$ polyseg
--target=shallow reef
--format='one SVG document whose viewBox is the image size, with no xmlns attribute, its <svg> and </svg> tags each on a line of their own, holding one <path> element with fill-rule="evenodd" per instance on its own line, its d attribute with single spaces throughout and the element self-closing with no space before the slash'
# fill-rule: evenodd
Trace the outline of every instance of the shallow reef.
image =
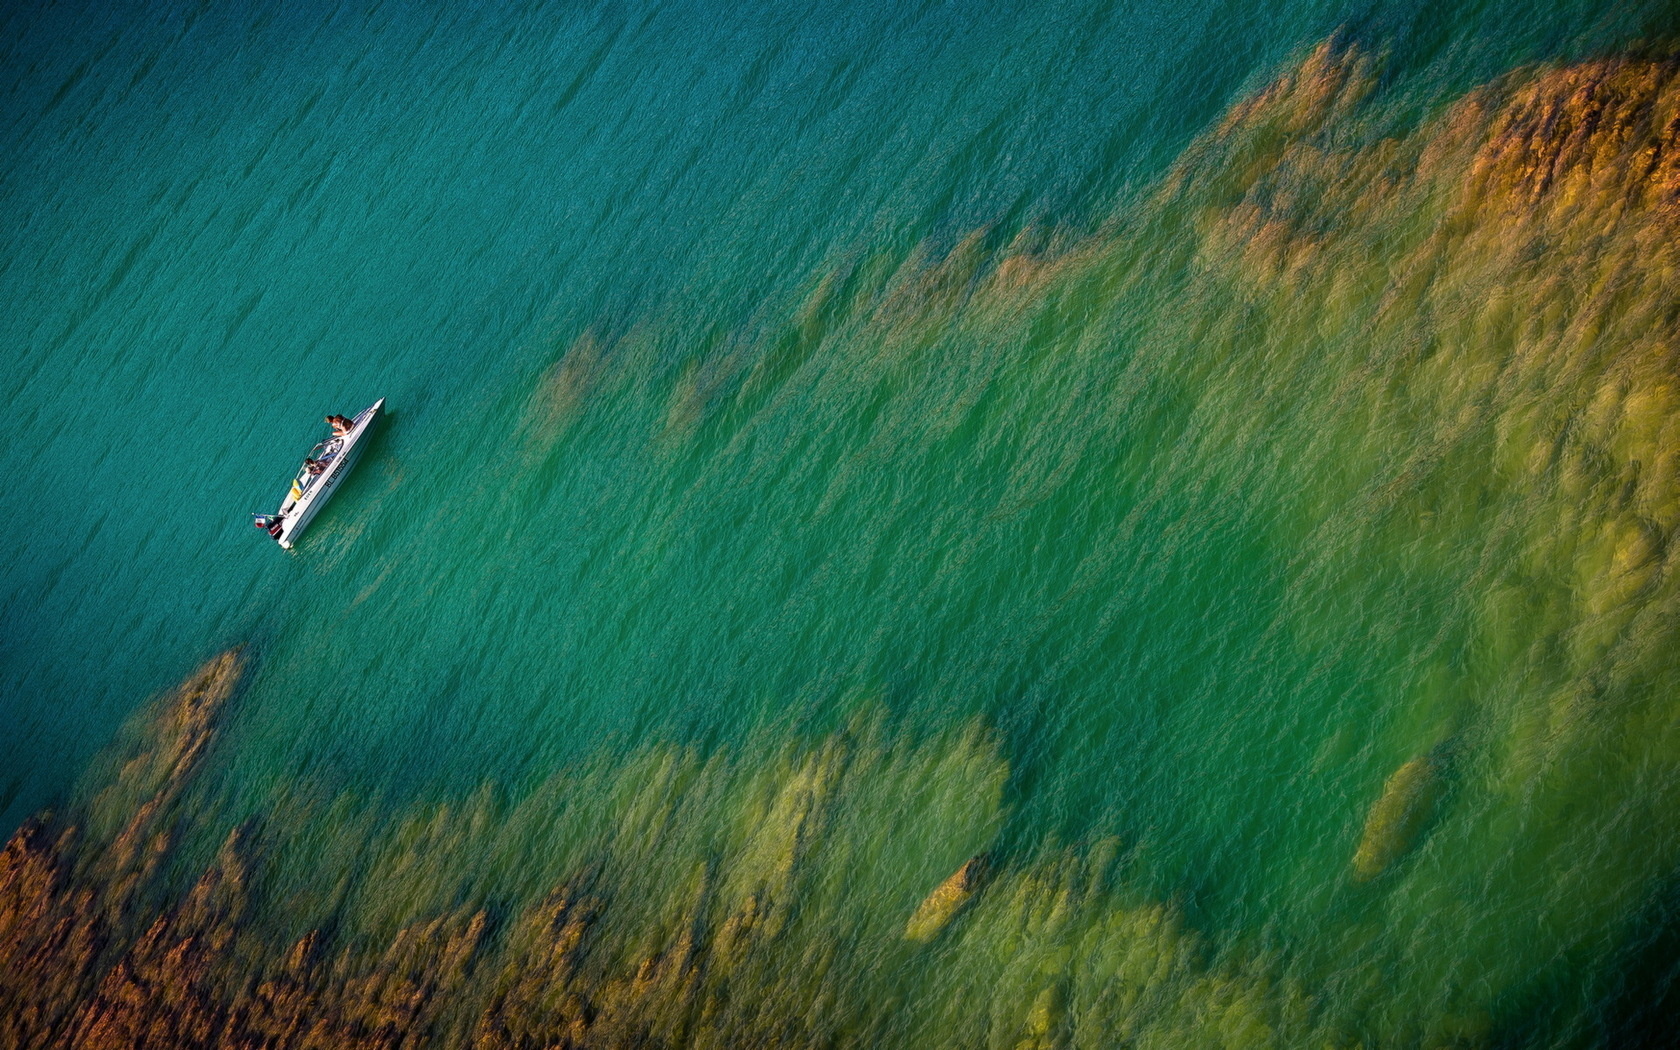
<svg viewBox="0 0 1680 1050">
<path fill-rule="evenodd" d="M 1113 876 L 1121 851 L 1112 839 L 998 871 L 984 854 L 966 861 L 918 906 L 914 875 L 889 888 L 860 866 L 895 848 L 946 854 L 993 836 L 1004 768 L 988 735 L 977 727 L 914 745 L 887 738 L 877 722 L 859 723 L 763 770 L 658 750 L 612 775 L 626 790 L 608 823 L 637 836 L 588 849 L 582 862 L 538 898 L 440 902 L 399 917 L 355 916 L 354 895 L 401 895 L 400 871 L 420 871 L 429 885 L 462 873 L 450 844 L 482 858 L 512 845 L 519 821 L 475 822 L 471 804 L 446 816 L 418 814 L 367 844 L 374 862 L 325 922 L 293 938 L 278 935 L 289 916 L 281 875 L 286 834 L 273 814 L 235 827 L 194 881 L 174 886 L 163 872 L 172 826 L 241 664 L 233 652 L 217 658 L 136 720 L 116 782 L 92 795 L 105 818 L 126 798 L 133 810 L 114 834 L 52 816 L 30 821 L 7 844 L 0 867 L 0 934 L 4 934 L 0 1047 L 464 1047 L 768 1045 L 868 1045 L 909 1024 L 920 1040 L 1010 1046 L 1106 1045 L 1115 1032 L 1153 1044 L 1281 1045 L 1316 1029 L 1310 1002 L 1262 961 L 1216 960 L 1171 906 L 1128 900 Z M 895 984 L 901 997 L 881 1002 L 872 966 L 900 970 L 919 962 L 930 976 Z M 875 922 L 853 897 L 880 898 Z M 882 805 L 910 819 L 884 828 Z M 142 854 L 117 849 L 128 840 L 148 843 Z"/>
</svg>

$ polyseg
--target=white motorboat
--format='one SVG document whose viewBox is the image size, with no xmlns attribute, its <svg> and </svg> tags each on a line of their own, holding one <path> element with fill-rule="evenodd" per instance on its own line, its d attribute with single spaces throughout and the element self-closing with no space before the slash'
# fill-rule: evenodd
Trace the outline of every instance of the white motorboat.
<svg viewBox="0 0 1680 1050">
<path fill-rule="evenodd" d="M 300 470 L 278 512 L 273 515 L 254 515 L 257 525 L 266 529 L 282 548 L 290 549 L 298 536 L 324 505 L 354 464 L 373 422 L 385 403 L 382 398 L 356 416 L 347 432 L 316 445 Z M 319 472 L 312 472 L 311 466 L 319 468 Z"/>
</svg>

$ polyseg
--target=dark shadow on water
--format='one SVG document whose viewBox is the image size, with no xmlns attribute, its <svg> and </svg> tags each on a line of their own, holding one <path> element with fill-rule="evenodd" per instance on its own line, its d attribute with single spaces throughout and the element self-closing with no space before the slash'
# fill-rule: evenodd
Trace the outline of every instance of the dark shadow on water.
<svg viewBox="0 0 1680 1050">
<path fill-rule="evenodd" d="M 1593 1033 L 1599 1045 L 1621 1048 L 1670 1048 L 1680 1045 L 1680 869 L 1670 874 L 1631 924 L 1631 931 L 1622 950 L 1619 971 L 1597 1006 L 1597 1032 Z"/>
</svg>

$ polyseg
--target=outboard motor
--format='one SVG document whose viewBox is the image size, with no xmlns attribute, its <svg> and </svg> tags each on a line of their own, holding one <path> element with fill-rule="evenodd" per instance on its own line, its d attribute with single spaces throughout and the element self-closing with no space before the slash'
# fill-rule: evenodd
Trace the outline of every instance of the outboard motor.
<svg viewBox="0 0 1680 1050">
<path fill-rule="evenodd" d="M 281 532 L 284 520 L 281 515 L 253 514 L 253 524 L 257 527 L 268 531 L 271 536 L 278 538 Z"/>
</svg>

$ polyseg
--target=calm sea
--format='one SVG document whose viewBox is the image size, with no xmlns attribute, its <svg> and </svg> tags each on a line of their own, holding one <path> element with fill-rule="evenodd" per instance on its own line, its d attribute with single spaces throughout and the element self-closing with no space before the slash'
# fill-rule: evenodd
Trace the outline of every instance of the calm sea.
<svg viewBox="0 0 1680 1050">
<path fill-rule="evenodd" d="M 245 645 L 250 671 L 198 792 L 202 849 L 254 812 L 280 829 L 275 926 L 307 927 L 359 880 L 353 920 L 374 931 L 465 897 L 529 901 L 585 860 L 611 855 L 649 903 L 621 919 L 626 952 L 709 864 L 724 898 L 778 871 L 751 828 L 780 819 L 776 784 L 802 783 L 827 823 L 795 829 L 804 872 L 790 959 L 829 944 L 863 1029 L 898 1043 L 1010 1044 L 998 1019 L 939 1021 L 977 987 L 1028 1006 L 1053 985 L 1078 1017 L 1116 915 L 1167 906 L 1212 973 L 1260 966 L 1369 1045 L 1590 1044 L 1666 987 L 1680 816 L 1675 589 L 1667 581 L 1668 504 L 1609 495 L 1620 463 L 1667 471 L 1669 389 L 1615 355 L 1673 341 L 1673 313 L 1635 233 L 1554 231 L 1508 260 L 1436 191 L 1357 192 L 1413 171 L 1464 97 L 1607 56 L 1666 54 L 1680 28 L 1673 4 L 1374 2 L 377 3 L 8 4 L 0 22 L 0 392 L 9 423 L 6 537 L 0 556 L 0 804 L 6 828 L 106 773 L 99 756 L 128 715 L 222 648 Z M 1072 880 L 1068 926 L 972 914 L 964 945 L 901 949 L 904 920 L 930 888 L 981 851 L 1004 880 Z M 292 553 L 255 531 L 332 412 L 352 414 L 383 396 L 389 409 L 360 465 Z M 463 822 L 396 891 L 380 879 L 378 839 L 440 813 Z M 1623 412 L 1657 421 L 1571 456 L 1566 446 L 1615 382 Z M 1333 97 L 1245 123 L 1232 109 L 1277 81 L 1310 96 L 1315 68 Z M 1242 210 L 1262 198 L 1292 238 L 1261 264 L 1270 227 Z M 1514 375 L 1528 348 L 1585 341 L 1552 364 Z M 1455 222 L 1471 248 L 1430 257 L 1421 246 Z M 1392 857 L 1355 858 L 1388 818 Z M 1544 448 L 1557 475 L 1522 481 Z M 846 740 L 842 773 L 813 759 Z"/>
</svg>

